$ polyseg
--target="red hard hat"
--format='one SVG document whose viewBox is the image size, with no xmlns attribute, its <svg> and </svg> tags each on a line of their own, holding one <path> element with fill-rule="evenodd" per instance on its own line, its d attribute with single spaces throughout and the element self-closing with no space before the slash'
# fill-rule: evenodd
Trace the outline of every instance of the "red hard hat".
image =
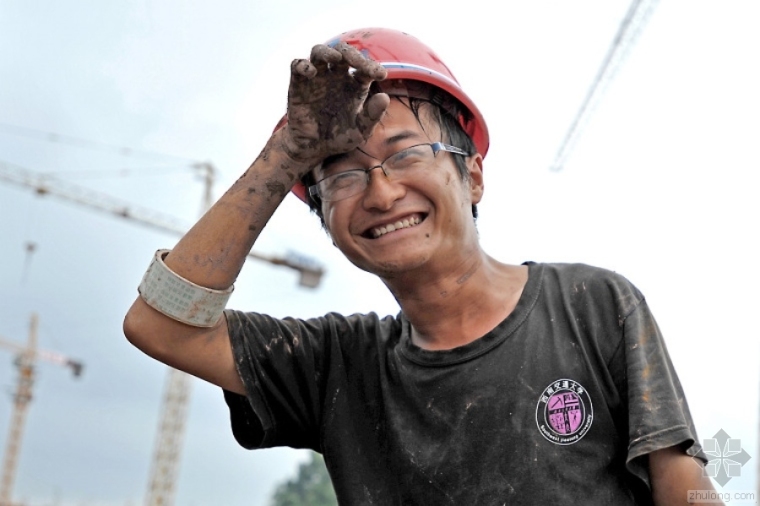
<svg viewBox="0 0 760 506">
<path fill-rule="evenodd" d="M 393 80 L 420 81 L 444 90 L 459 101 L 470 113 L 469 117 L 460 116 L 459 121 L 465 131 L 472 139 L 479 153 L 485 158 L 489 145 L 488 130 L 483 116 L 473 102 L 465 93 L 452 73 L 439 57 L 427 46 L 411 35 L 400 31 L 383 28 L 366 28 L 346 32 L 330 40 L 326 44 L 330 46 L 345 42 L 355 47 L 365 56 L 381 64 L 387 71 L 387 77 L 384 83 Z M 299 182 L 291 189 L 304 203 L 308 199 L 306 188 Z M 276 129 L 284 125 L 287 120 L 287 116 L 279 122 Z"/>
</svg>

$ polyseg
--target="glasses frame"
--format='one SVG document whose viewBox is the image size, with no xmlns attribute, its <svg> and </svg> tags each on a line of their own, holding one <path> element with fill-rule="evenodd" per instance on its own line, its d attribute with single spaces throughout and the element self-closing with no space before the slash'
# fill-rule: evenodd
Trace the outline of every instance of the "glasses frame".
<svg viewBox="0 0 760 506">
<path fill-rule="evenodd" d="M 409 146 L 390 155 L 384 159 L 381 163 L 365 169 L 360 168 L 347 170 L 337 174 L 333 174 L 325 177 L 308 187 L 308 195 L 315 201 L 335 202 L 352 197 L 366 190 L 367 185 L 361 190 L 337 199 L 326 200 L 320 193 L 319 186 L 323 181 L 351 172 L 363 172 L 366 177 L 366 183 L 368 186 L 370 179 L 370 172 L 377 168 L 381 169 L 384 175 L 388 178 L 388 174 L 384 166 L 386 161 L 404 151 L 421 146 L 430 146 L 433 152 L 434 158 L 439 152 L 443 151 L 464 156 L 470 156 L 470 154 L 461 148 L 441 142 L 436 142 L 432 143 L 421 143 Z"/>
</svg>

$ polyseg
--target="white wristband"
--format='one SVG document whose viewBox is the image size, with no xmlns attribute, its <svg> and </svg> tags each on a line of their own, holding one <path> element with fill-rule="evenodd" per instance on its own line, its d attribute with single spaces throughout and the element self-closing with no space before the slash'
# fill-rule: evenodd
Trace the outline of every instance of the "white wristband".
<svg viewBox="0 0 760 506">
<path fill-rule="evenodd" d="M 218 322 L 235 286 L 231 286 L 225 290 L 216 290 L 197 285 L 175 273 L 167 267 L 163 260 L 170 250 L 163 249 L 157 251 L 144 276 L 138 288 L 139 294 L 147 304 L 163 314 L 173 319 L 192 326 L 201 327 L 212 327 Z"/>
</svg>

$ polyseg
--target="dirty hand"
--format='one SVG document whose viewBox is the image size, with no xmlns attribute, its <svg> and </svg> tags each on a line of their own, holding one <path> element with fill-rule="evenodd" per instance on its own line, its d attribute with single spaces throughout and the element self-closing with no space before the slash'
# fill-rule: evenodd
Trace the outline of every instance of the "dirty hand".
<svg viewBox="0 0 760 506">
<path fill-rule="evenodd" d="M 294 60 L 291 65 L 291 78 L 288 95 L 288 122 L 282 133 L 283 145 L 290 159 L 315 165 L 328 156 L 352 150 L 367 139 L 387 108 L 390 98 L 381 92 L 367 99 L 371 83 L 385 78 L 387 73 L 379 63 L 364 58 L 358 50 L 345 43 L 340 43 L 334 48 L 319 44 L 313 48 L 309 60 L 301 59 Z M 350 68 L 356 69 L 353 73 L 348 72 Z"/>
</svg>

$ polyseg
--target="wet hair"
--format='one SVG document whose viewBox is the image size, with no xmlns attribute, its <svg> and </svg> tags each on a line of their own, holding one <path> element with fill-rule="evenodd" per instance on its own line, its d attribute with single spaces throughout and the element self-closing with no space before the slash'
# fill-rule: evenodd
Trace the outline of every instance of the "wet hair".
<svg viewBox="0 0 760 506">
<path fill-rule="evenodd" d="M 462 117 L 466 121 L 470 119 L 471 114 L 460 102 L 448 93 L 438 88 L 425 85 L 426 91 L 430 98 L 401 97 L 392 95 L 391 99 L 399 100 L 411 110 L 420 126 L 424 126 L 421 120 L 421 107 L 426 104 L 430 106 L 426 108 L 430 119 L 438 125 L 441 131 L 442 141 L 457 147 L 472 155 L 476 153 L 477 149 L 472 139 L 463 129 L 458 118 Z M 462 181 L 469 181 L 470 177 L 465 155 L 449 153 L 454 159 L 455 165 Z M 318 196 L 311 196 L 307 194 L 307 201 L 311 211 L 319 216 L 322 226 L 326 229 L 322 208 L 322 203 Z M 301 178 L 301 182 L 307 189 L 316 183 L 313 171 L 309 171 Z M 478 213 L 477 206 L 473 203 L 472 208 L 473 220 L 477 219 Z M 370 90 L 370 96 L 383 90 L 374 85 Z"/>
</svg>

